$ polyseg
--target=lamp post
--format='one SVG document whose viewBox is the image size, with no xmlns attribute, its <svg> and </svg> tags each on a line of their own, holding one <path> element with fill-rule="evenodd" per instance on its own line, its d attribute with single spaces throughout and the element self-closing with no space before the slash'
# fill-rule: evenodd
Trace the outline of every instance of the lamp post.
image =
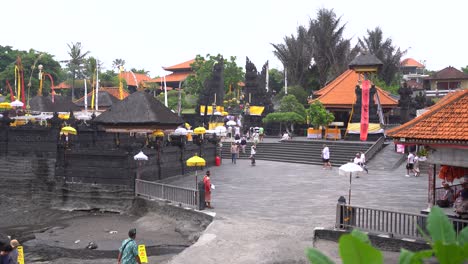
<svg viewBox="0 0 468 264">
<path fill-rule="evenodd" d="M 39 85 L 39 89 L 37 94 L 38 96 L 42 96 L 43 82 L 43 66 L 41 63 L 39 66 L 38 64 L 39 75 L 38 73 Z"/>
</svg>

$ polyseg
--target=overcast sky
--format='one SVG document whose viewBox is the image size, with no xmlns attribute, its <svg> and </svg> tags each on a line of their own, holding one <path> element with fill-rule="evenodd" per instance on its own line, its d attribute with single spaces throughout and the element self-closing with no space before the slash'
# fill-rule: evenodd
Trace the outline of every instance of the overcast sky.
<svg viewBox="0 0 468 264">
<path fill-rule="evenodd" d="M 164 74 L 161 66 L 169 66 L 192 59 L 198 54 L 221 54 L 225 56 L 236 56 L 239 65 L 245 68 L 245 56 L 249 57 L 259 69 L 269 59 L 271 68 L 283 68 L 281 64 L 273 55 L 271 43 L 281 43 L 285 35 L 295 34 L 297 26 L 307 24 L 310 18 L 315 18 L 318 8 L 332 8 L 346 25 L 345 35 L 356 43 L 358 38 L 366 35 L 367 29 L 373 29 L 377 26 L 381 27 L 385 37 L 390 37 L 395 45 L 408 50 L 407 56 L 426 63 L 428 70 L 439 70 L 450 65 L 458 68 L 468 65 L 468 38 L 466 16 L 468 8 L 468 1 L 458 0 L 435 1 L 397 0 L 390 1 L 344 0 L 278 0 L 266 1 L 244 0 L 225 1 L 219 0 L 178 0 L 174 1 L 112 0 L 4 0 L 1 4 L 2 8 L 0 32 L 0 45 L 9 45 L 16 49 L 27 50 L 31 48 L 53 54 L 57 60 L 69 59 L 67 43 L 81 42 L 84 49 L 103 62 L 105 68 L 110 69 L 114 59 L 119 58 L 126 60 L 126 69 L 135 68 L 149 70 L 152 77 Z"/>
</svg>

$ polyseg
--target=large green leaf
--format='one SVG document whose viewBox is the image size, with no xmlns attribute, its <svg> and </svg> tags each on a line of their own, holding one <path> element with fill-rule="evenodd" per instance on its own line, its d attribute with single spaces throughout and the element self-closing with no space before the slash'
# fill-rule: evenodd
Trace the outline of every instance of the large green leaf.
<svg viewBox="0 0 468 264">
<path fill-rule="evenodd" d="M 339 240 L 339 252 L 343 262 L 343 264 L 379 264 L 383 263 L 383 256 L 381 252 L 370 245 L 360 240 L 360 239 L 349 234 L 341 236 Z"/>
<path fill-rule="evenodd" d="M 432 238 L 432 241 L 440 241 L 446 244 L 451 244 L 456 242 L 456 235 L 453 226 L 450 222 L 448 218 L 442 210 L 437 206 L 433 206 L 428 218 L 427 228 Z"/>
<path fill-rule="evenodd" d="M 328 257 L 318 250 L 314 248 L 309 248 L 306 253 L 310 263 L 315 264 L 335 264 L 335 262 L 334 262 L 328 258 Z"/>
<path fill-rule="evenodd" d="M 465 252 L 464 253 L 464 248 L 455 244 L 445 244 L 441 241 L 436 241 L 433 246 L 434 251 L 437 259 L 441 264 L 460 264 L 465 263 L 468 259 Z"/>
<path fill-rule="evenodd" d="M 424 250 L 417 252 L 412 252 L 402 248 L 401 251 L 399 258 L 399 264 L 422 264 L 424 259 L 429 258 L 433 255 L 433 251 L 431 250 Z"/>
<path fill-rule="evenodd" d="M 468 244 L 468 227 L 463 228 L 462 230 L 458 235 L 458 241 L 459 245 L 464 246 L 462 245 Z"/>
<path fill-rule="evenodd" d="M 356 238 L 365 243 L 370 244 L 370 241 L 368 235 L 365 233 L 356 229 L 354 229 L 351 233 L 352 236 Z"/>
</svg>

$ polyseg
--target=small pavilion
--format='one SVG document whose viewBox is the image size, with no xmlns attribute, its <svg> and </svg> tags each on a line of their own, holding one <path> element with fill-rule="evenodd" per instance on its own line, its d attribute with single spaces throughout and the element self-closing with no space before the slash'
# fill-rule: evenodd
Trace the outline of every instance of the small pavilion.
<svg viewBox="0 0 468 264">
<path fill-rule="evenodd" d="M 323 88 L 315 92 L 314 93 L 314 99 L 309 100 L 309 103 L 313 103 L 316 100 L 320 101 L 324 106 L 324 107 L 335 115 L 335 121 L 343 122 L 346 128 L 353 106 L 356 102 L 356 94 L 355 92 L 356 86 L 362 78 L 362 74 L 350 69 L 347 70 Z M 387 118 L 393 108 L 398 107 L 398 101 L 391 97 L 389 93 L 378 87 L 375 87 L 377 91 L 374 100 L 378 99 L 382 108 L 383 113 Z"/>
<path fill-rule="evenodd" d="M 436 104 L 429 108 L 426 112 L 414 119 L 400 126 L 387 131 L 387 135 L 393 137 L 395 143 L 410 146 L 424 147 L 427 151 L 427 161 L 430 165 L 429 174 L 429 204 L 433 205 L 437 198 L 437 189 L 441 189 L 436 187 L 436 175 L 441 166 L 453 168 L 458 173 L 458 177 L 463 181 L 467 181 L 468 171 L 468 90 L 461 90 L 449 94 L 444 97 Z M 461 188 L 461 184 L 452 186 L 455 188 Z"/>
<path fill-rule="evenodd" d="M 151 133 L 157 129 L 175 129 L 180 125 L 184 124 L 184 120 L 174 113 L 151 95 L 143 91 L 139 91 L 132 94 L 123 100 L 116 102 L 106 111 L 94 119 L 95 123 L 103 126 L 106 132 L 124 133 L 126 132 Z"/>
</svg>

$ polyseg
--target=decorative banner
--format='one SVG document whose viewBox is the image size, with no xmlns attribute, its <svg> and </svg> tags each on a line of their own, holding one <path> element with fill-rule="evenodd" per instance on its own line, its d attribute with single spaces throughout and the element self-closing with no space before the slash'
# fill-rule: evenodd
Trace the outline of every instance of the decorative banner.
<svg viewBox="0 0 468 264">
<path fill-rule="evenodd" d="M 405 151 L 405 146 L 402 144 L 396 144 L 396 152 L 399 153 L 403 153 L 404 155 Z"/>
<path fill-rule="evenodd" d="M 138 252 L 141 263 L 148 263 L 148 257 L 147 259 L 146 249 L 144 244 L 140 244 L 142 245 L 138 245 Z"/>
<path fill-rule="evenodd" d="M 17 249 L 18 253 L 18 257 L 17 260 L 18 264 L 22 264 L 26 263 L 24 261 L 24 253 L 23 248 L 22 246 L 18 246 Z"/>
<path fill-rule="evenodd" d="M 369 122 L 369 100 L 370 80 L 364 80 L 361 85 L 362 89 L 362 102 L 361 115 L 360 140 L 362 141 L 367 141 Z"/>
</svg>

